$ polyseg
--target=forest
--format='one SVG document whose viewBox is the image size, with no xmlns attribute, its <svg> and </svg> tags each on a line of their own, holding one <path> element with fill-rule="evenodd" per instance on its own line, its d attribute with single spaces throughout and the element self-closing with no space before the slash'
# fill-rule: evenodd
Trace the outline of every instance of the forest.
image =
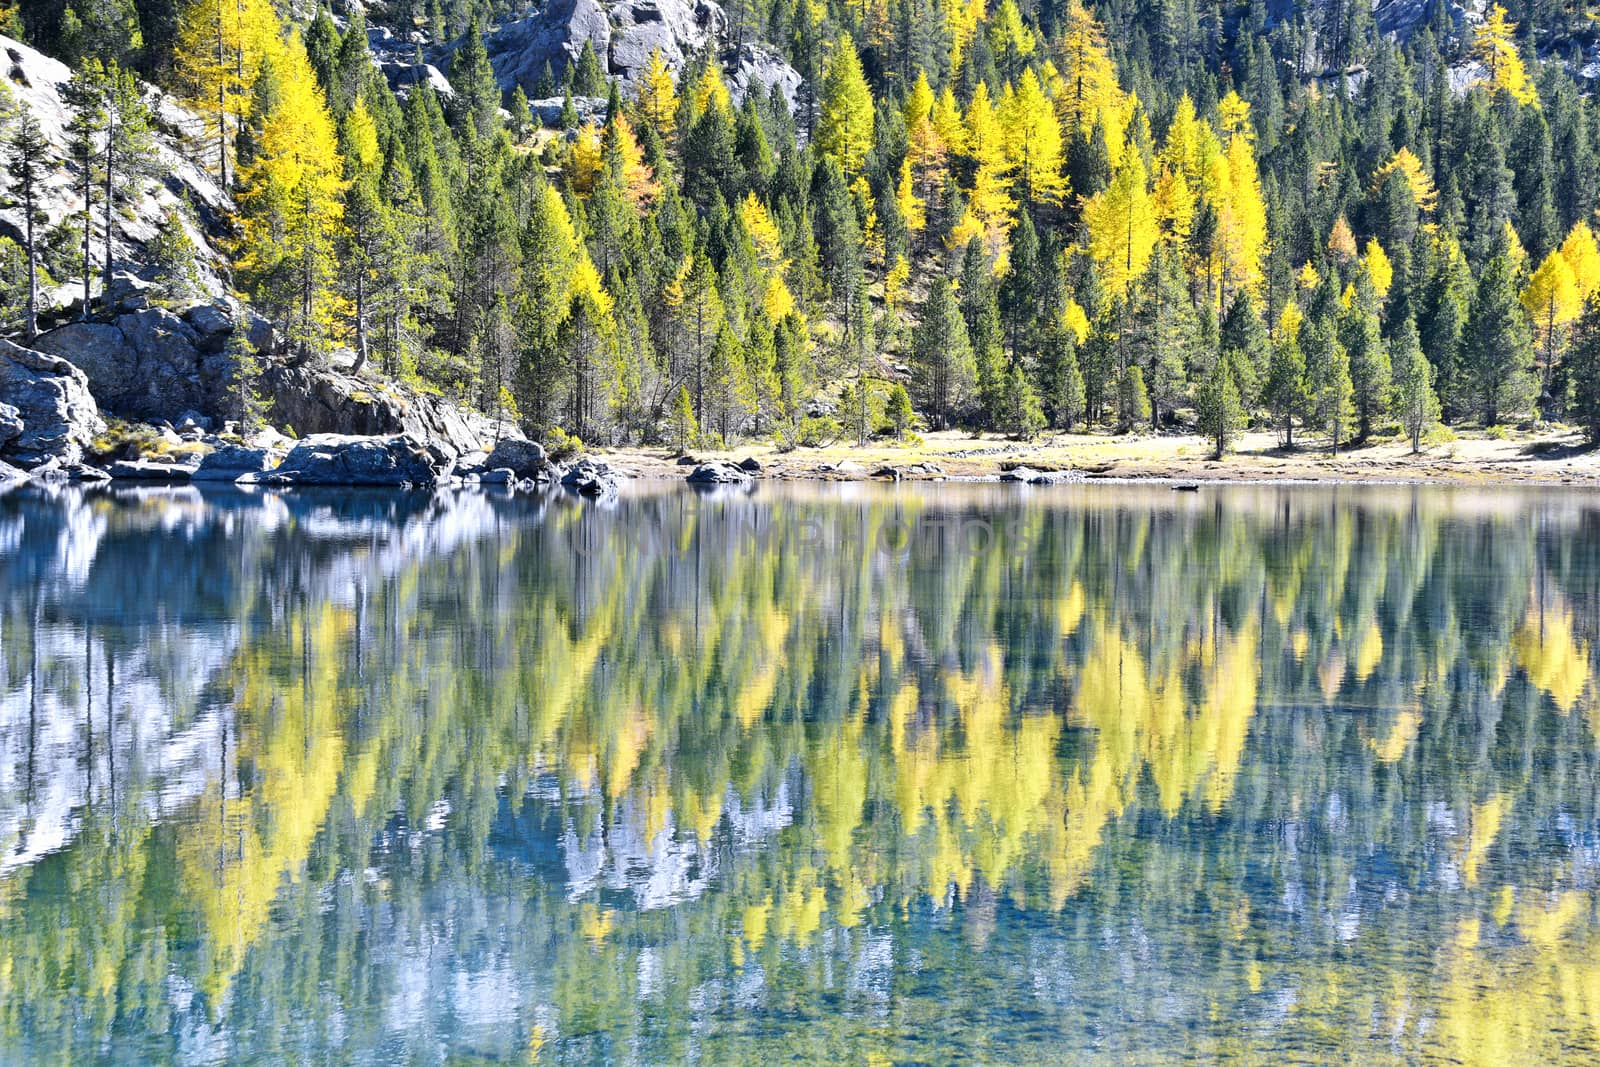
<svg viewBox="0 0 1600 1067">
<path fill-rule="evenodd" d="M 636 86 L 613 80 L 591 46 L 536 87 L 566 101 L 555 123 L 541 124 L 521 87 L 502 92 L 484 38 L 506 9 L 456 0 L 287 13 L 265 0 L 73 0 L 9 8 L 2 27 L 73 66 L 71 171 L 82 192 L 80 217 L 49 220 L 31 206 L 51 162 L 27 109 L 5 108 L 6 195 L 23 208 L 23 240 L 0 239 L 0 287 L 14 333 L 33 335 L 40 276 L 83 280 L 86 315 L 112 260 L 94 241 L 130 189 L 152 180 L 150 80 L 197 116 L 184 148 L 232 195 L 223 244 L 235 290 L 278 327 L 281 359 L 303 363 L 350 351 L 356 372 L 399 379 L 463 402 L 548 441 L 710 447 L 760 439 L 791 447 L 949 429 L 1010 435 L 1196 426 L 1223 451 L 1245 426 L 1275 428 L 1283 444 L 1338 448 L 1383 434 L 1423 446 L 1456 425 L 1572 423 L 1600 435 L 1600 109 L 1575 72 L 1597 23 L 1580 8 L 1532 3 L 1456 20 L 1438 0 L 1409 34 L 1380 34 L 1367 5 L 1334 0 L 1270 18 L 1266 5 L 999 0 L 734 0 L 729 21 L 778 47 L 802 77 L 793 97 L 757 85 L 736 98 L 709 48 L 674 72 L 658 51 Z M 415 28 L 420 39 L 453 41 L 446 93 L 425 82 L 394 89 L 368 53 L 368 21 Z M 152 268 L 174 300 L 182 298 L 194 253 L 179 234 L 156 250 Z M 240 414 L 254 414 L 248 377 L 241 377 Z"/>
</svg>

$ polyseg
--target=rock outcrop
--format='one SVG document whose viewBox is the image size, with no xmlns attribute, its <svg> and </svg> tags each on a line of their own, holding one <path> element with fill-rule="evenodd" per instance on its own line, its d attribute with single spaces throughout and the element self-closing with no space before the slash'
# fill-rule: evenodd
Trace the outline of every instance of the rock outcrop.
<svg viewBox="0 0 1600 1067">
<path fill-rule="evenodd" d="M 5 406 L 4 418 L 0 420 L 0 458 L 25 467 L 33 467 L 54 460 L 65 466 L 81 462 L 85 448 L 106 428 L 83 372 L 65 360 L 0 340 L 0 403 Z"/>
<path fill-rule="evenodd" d="M 417 438 L 404 434 L 383 437 L 322 434 L 307 438 L 298 443 L 275 469 L 262 474 L 244 475 L 238 481 L 275 485 L 332 485 L 337 486 L 430 487 L 437 482 L 441 465 L 439 457 Z"/>
<path fill-rule="evenodd" d="M 506 91 L 518 85 L 531 94 L 547 66 L 557 76 L 576 62 L 587 42 L 612 73 L 630 87 L 639 84 L 653 51 L 659 48 L 669 68 L 677 73 L 691 56 L 711 48 L 721 61 L 730 90 L 737 102 L 757 83 L 768 89 L 777 84 L 791 103 L 802 78 L 773 48 L 753 42 L 731 40 L 729 14 L 714 0 L 553 0 L 532 15 L 502 25 L 488 37 L 487 48 L 498 82 Z"/>
<path fill-rule="evenodd" d="M 621 478 L 620 473 L 603 462 L 586 456 L 580 458 L 565 468 L 560 479 L 560 484 L 585 496 L 605 496 L 616 492 Z"/>
<path fill-rule="evenodd" d="M 284 457 L 284 453 L 272 449 L 239 445 L 229 445 L 215 450 L 205 456 L 192 474 L 192 481 L 217 482 L 233 482 L 246 475 L 261 475 L 274 470 Z"/>
<path fill-rule="evenodd" d="M 747 484 L 753 480 L 751 473 L 733 463 L 722 461 L 712 461 L 697 466 L 688 476 L 687 481 L 692 484 L 700 485 Z"/>
<path fill-rule="evenodd" d="M 219 230 L 231 206 L 212 176 L 195 163 L 186 142 L 201 120 L 152 87 L 141 84 L 140 89 L 154 116 L 153 171 L 161 180 L 140 180 L 130 192 L 125 209 L 114 213 L 111 236 L 113 261 L 124 266 L 149 262 L 145 249 L 167 227 L 169 215 L 178 219 L 196 250 L 199 293 L 219 296 L 227 290 L 220 277 L 222 259 L 208 241 L 208 229 Z M 72 72 L 69 67 L 12 38 L 0 36 L 0 67 L 16 106 L 32 113 L 53 157 L 63 165 L 45 167 L 38 209 L 54 223 L 80 209 L 81 202 L 71 169 L 66 166 L 72 113 L 61 96 Z M 13 198 L 0 208 L 0 232 L 19 240 L 22 232 L 22 206 Z M 45 313 L 82 299 L 81 281 L 47 290 Z"/>
<path fill-rule="evenodd" d="M 191 480 L 197 469 L 197 465 L 192 464 L 143 460 L 122 460 L 111 464 L 107 472 L 113 480 L 123 480 L 168 483 L 185 483 Z"/>
<path fill-rule="evenodd" d="M 275 425 L 302 434 L 336 434 L 374 436 L 405 435 L 443 447 L 451 457 L 478 449 L 483 426 L 451 402 L 393 384 L 380 384 L 335 370 L 310 367 L 275 366 L 264 372 L 263 383 L 270 402 L 268 416 Z"/>
<path fill-rule="evenodd" d="M 160 307 L 121 311 L 109 322 L 77 322 L 46 332 L 35 341 L 35 348 L 70 361 L 85 373 L 94 396 L 104 411 L 124 418 L 179 423 L 187 413 L 223 411 L 230 406 L 228 395 L 238 369 L 236 355 L 227 342 L 241 329 L 252 351 L 271 350 L 272 330 L 263 318 L 228 303 L 193 305 L 181 314 Z M 125 296 L 120 305 L 124 308 L 139 301 Z M 137 285 L 131 285 L 128 292 L 138 293 Z"/>
<path fill-rule="evenodd" d="M 538 443 L 516 438 L 507 438 L 498 442 L 493 450 L 481 461 L 481 470 L 485 473 L 508 469 L 516 481 L 552 482 L 559 479 L 561 472 L 550 460 L 544 447 Z"/>
</svg>

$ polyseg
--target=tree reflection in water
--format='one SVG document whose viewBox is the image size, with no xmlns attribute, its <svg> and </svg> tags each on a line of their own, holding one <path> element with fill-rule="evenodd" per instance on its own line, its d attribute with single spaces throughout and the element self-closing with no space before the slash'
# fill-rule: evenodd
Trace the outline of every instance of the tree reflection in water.
<svg viewBox="0 0 1600 1067">
<path fill-rule="evenodd" d="M 1595 631 L 1600 619 L 1600 497 L 1410 489 L 1239 488 L 1178 495 L 1155 487 L 815 486 L 706 497 L 663 485 L 596 508 L 564 496 L 18 491 L 0 499 L 0 1058 L 440 1061 L 465 1056 L 550 1060 L 1124 1060 L 1128 1054 L 1496 1063 L 1600 1056 Z"/>
</svg>

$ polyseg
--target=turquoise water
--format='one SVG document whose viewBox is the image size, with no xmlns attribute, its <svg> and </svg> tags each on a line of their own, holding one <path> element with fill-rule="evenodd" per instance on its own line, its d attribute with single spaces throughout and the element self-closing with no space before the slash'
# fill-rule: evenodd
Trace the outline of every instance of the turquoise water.
<svg viewBox="0 0 1600 1067">
<path fill-rule="evenodd" d="M 1600 495 L 1399 488 L 1239 488 L 763 485 L 753 494 L 702 496 L 668 485 L 633 487 L 614 503 L 478 495 L 15 492 L 0 498 L 0 1062 L 709 1063 L 1593 1062 L 1600 1057 L 1600 837 L 1596 629 L 1600 622 Z"/>
</svg>

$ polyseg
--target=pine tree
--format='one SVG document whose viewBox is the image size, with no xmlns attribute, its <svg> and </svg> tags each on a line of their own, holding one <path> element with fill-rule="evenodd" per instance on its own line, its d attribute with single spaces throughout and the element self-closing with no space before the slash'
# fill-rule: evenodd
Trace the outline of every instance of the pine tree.
<svg viewBox="0 0 1600 1067">
<path fill-rule="evenodd" d="M 1339 317 L 1339 340 L 1347 356 L 1357 418 L 1357 437 L 1364 441 L 1370 434 L 1374 420 L 1385 414 L 1391 382 L 1391 361 L 1381 334 L 1377 297 L 1370 277 L 1363 269 L 1347 292 L 1347 300 Z"/>
<path fill-rule="evenodd" d="M 890 389 L 886 399 L 886 416 L 894 428 L 897 442 L 903 442 L 907 431 L 910 427 L 914 417 L 914 413 L 909 395 L 903 384 L 897 382 Z"/>
<path fill-rule="evenodd" d="M 53 165 L 50 159 L 50 146 L 31 109 L 24 109 L 9 139 L 7 158 L 7 172 L 22 212 L 23 228 L 23 247 L 27 263 L 27 293 L 25 302 L 24 337 L 31 342 L 38 334 L 39 281 L 42 229 L 49 219 L 42 205 L 43 184 Z"/>
<path fill-rule="evenodd" d="M 1577 324 L 1569 356 L 1570 376 L 1572 388 L 1571 416 L 1582 427 L 1590 443 L 1600 443 L 1600 298 L 1592 297 L 1587 302 Z"/>
<path fill-rule="evenodd" d="M 1351 379 L 1348 356 L 1330 317 L 1314 314 L 1302 325 L 1298 341 L 1306 362 L 1310 421 L 1327 439 L 1330 453 L 1335 454 L 1348 439 L 1355 416 L 1354 387 Z"/>
<path fill-rule="evenodd" d="M 560 192 L 540 180 L 532 191 L 532 203 L 522 240 L 523 264 L 517 319 L 520 355 L 511 387 L 527 433 L 536 439 L 545 436 L 556 424 L 564 371 L 561 348 L 561 332 L 570 311 L 573 279 L 585 255 Z"/>
<path fill-rule="evenodd" d="M 100 84 L 104 131 L 101 145 L 100 176 L 102 181 L 103 239 L 103 288 L 110 288 L 113 270 L 113 220 L 119 208 L 130 204 L 143 192 L 145 183 L 155 172 L 156 163 L 151 114 L 141 95 L 132 72 L 119 68 L 114 62 L 105 67 Z"/>
<path fill-rule="evenodd" d="M 1433 388 L 1433 369 L 1423 354 L 1414 322 L 1408 319 L 1403 322 L 1394 344 L 1394 384 L 1393 407 L 1410 442 L 1414 454 L 1420 452 L 1422 438 L 1440 419 L 1440 405 Z"/>
<path fill-rule="evenodd" d="M 976 372 L 966 325 L 953 298 L 948 278 L 941 276 L 934 279 L 912 337 L 912 360 L 920 406 L 927 414 L 934 429 L 945 429 L 950 423 L 952 412 L 964 401 Z"/>
<path fill-rule="evenodd" d="M 1198 391 L 1197 410 L 1200 429 L 1213 443 L 1215 457 L 1220 459 L 1230 451 L 1245 422 L 1245 415 L 1231 370 L 1225 361 L 1218 361 Z"/>
<path fill-rule="evenodd" d="M 1495 426 L 1504 416 L 1525 410 L 1534 398 L 1536 387 L 1532 374 L 1532 340 L 1516 291 L 1512 252 L 1503 239 L 1482 270 L 1473 295 L 1464 336 L 1465 360 L 1484 425 Z"/>
<path fill-rule="evenodd" d="M 63 101 L 72 109 L 72 117 L 68 125 L 68 157 L 76 189 L 82 201 L 80 224 L 82 228 L 82 294 L 81 319 L 87 321 L 91 309 L 92 281 L 95 273 L 93 255 L 93 229 L 97 176 L 102 158 L 101 139 L 105 132 L 106 118 L 103 102 L 104 69 L 97 59 L 88 59 L 82 63 L 62 90 Z"/>
<path fill-rule="evenodd" d="M 1273 345 L 1271 359 L 1262 393 L 1263 403 L 1278 429 L 1282 447 L 1294 448 L 1294 429 L 1296 420 L 1306 417 L 1308 405 L 1305 359 L 1295 333 L 1291 331 L 1284 331 Z"/>
</svg>

